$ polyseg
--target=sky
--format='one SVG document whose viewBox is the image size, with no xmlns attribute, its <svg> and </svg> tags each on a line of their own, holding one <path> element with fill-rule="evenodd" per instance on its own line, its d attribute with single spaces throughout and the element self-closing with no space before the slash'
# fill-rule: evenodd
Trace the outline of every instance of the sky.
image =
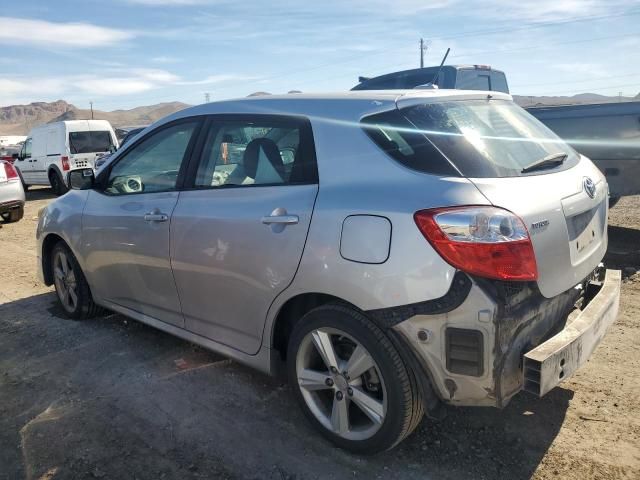
<svg viewBox="0 0 640 480">
<path fill-rule="evenodd" d="M 371 76 L 419 66 L 419 38 L 427 40 L 425 65 L 438 65 L 447 47 L 452 48 L 447 63 L 489 64 L 506 72 L 512 94 L 530 95 L 570 95 L 583 92 L 634 96 L 640 92 L 640 0 L 324 0 L 320 2 L 207 0 L 0 0 L 0 106 L 62 99 L 86 109 L 92 100 L 95 109 L 108 111 L 172 101 L 197 104 L 205 101 L 245 96 L 258 90 L 281 94 L 294 89 L 306 92 L 346 90 L 357 84 L 358 75 Z"/>
</svg>

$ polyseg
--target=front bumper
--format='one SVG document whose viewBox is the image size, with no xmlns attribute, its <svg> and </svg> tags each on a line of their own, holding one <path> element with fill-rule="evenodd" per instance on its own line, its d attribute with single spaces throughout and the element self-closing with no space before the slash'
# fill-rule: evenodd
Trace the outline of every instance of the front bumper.
<svg viewBox="0 0 640 480">
<path fill-rule="evenodd" d="M 561 331 L 543 343 L 526 353 L 523 360 L 524 390 L 542 396 L 560 383 L 568 378 L 587 361 L 604 336 L 607 330 L 617 317 L 619 306 L 621 283 L 621 272 L 617 270 L 606 270 L 604 279 L 598 287 L 591 283 L 590 288 L 598 288 L 597 292 L 583 310 L 567 323 Z"/>
</svg>

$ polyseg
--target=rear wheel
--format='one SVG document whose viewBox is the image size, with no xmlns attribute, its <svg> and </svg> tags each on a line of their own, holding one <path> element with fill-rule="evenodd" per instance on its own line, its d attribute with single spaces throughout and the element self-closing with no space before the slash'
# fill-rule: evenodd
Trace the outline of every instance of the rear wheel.
<svg viewBox="0 0 640 480">
<path fill-rule="evenodd" d="M 60 305 L 69 317 L 75 319 L 84 319 L 92 317 L 98 314 L 101 309 L 93 301 L 89 286 L 79 265 L 75 257 L 71 251 L 63 242 L 59 242 L 53 249 L 51 257 L 51 271 L 53 272 L 55 288 Z"/>
<path fill-rule="evenodd" d="M 24 208 L 22 207 L 18 207 L 20 208 L 13 209 L 10 211 L 2 214 L 2 216 L 3 220 L 7 223 L 11 223 L 16 222 L 23 218 L 24 212 Z"/>
<path fill-rule="evenodd" d="M 68 189 L 61 176 L 59 172 L 52 170 L 49 174 L 49 181 L 52 189 L 55 194 L 60 196 L 66 193 Z"/>
<path fill-rule="evenodd" d="M 339 447 L 358 453 L 375 453 L 389 449 L 396 445 L 415 429 L 423 415 L 423 406 L 413 373 L 403 362 L 395 348 L 383 332 L 374 325 L 361 313 L 345 306 L 333 304 L 319 307 L 306 314 L 295 326 L 290 339 L 287 356 L 289 379 L 295 395 L 307 417 L 322 434 Z"/>
</svg>

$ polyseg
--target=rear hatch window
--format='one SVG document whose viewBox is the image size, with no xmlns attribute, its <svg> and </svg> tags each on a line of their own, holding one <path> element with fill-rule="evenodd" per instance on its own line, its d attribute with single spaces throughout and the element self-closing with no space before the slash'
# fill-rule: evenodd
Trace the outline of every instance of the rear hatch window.
<svg viewBox="0 0 640 480">
<path fill-rule="evenodd" d="M 420 104 L 367 117 L 362 121 L 365 130 L 377 145 L 398 161 L 413 169 L 432 174 L 450 174 L 457 172 L 463 176 L 471 178 L 492 178 L 524 176 L 562 171 L 576 165 L 579 160 L 578 154 L 561 139 L 524 110 L 508 100 L 462 100 Z M 562 159 L 555 165 L 528 171 L 530 166 L 547 158 Z"/>
<path fill-rule="evenodd" d="M 114 146 L 111 135 L 109 131 L 77 131 L 69 133 L 69 140 L 70 152 L 73 154 L 94 153 L 111 151 Z"/>
</svg>

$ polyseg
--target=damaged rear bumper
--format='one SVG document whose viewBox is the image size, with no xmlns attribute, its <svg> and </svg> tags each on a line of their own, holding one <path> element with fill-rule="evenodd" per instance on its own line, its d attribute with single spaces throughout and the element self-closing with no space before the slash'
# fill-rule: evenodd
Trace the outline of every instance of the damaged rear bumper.
<svg viewBox="0 0 640 480">
<path fill-rule="evenodd" d="M 445 403 L 462 406 L 506 406 L 512 397 L 524 389 L 542 396 L 585 363 L 617 316 L 621 281 L 620 271 L 599 269 L 577 286 L 552 298 L 543 297 L 534 282 L 504 282 L 468 277 L 469 284 L 459 280 L 461 294 L 454 295 L 456 302 L 440 302 L 442 308 L 431 310 L 414 306 L 410 309 L 402 308 L 395 315 L 387 314 L 381 316 L 373 311 L 373 319 L 386 328 L 391 328 L 394 334 L 415 357 L 437 397 Z"/>
<path fill-rule="evenodd" d="M 578 313 L 573 319 L 569 319 L 564 329 L 540 345 L 525 354 L 523 362 L 523 389 L 541 397 L 564 380 L 568 378 L 587 361 L 604 336 L 607 330 L 617 317 L 620 297 L 621 279 L 620 271 L 612 270 L 606 270 L 601 286 L 591 283 L 591 288 L 598 288 L 597 292 L 583 310 Z"/>
</svg>

